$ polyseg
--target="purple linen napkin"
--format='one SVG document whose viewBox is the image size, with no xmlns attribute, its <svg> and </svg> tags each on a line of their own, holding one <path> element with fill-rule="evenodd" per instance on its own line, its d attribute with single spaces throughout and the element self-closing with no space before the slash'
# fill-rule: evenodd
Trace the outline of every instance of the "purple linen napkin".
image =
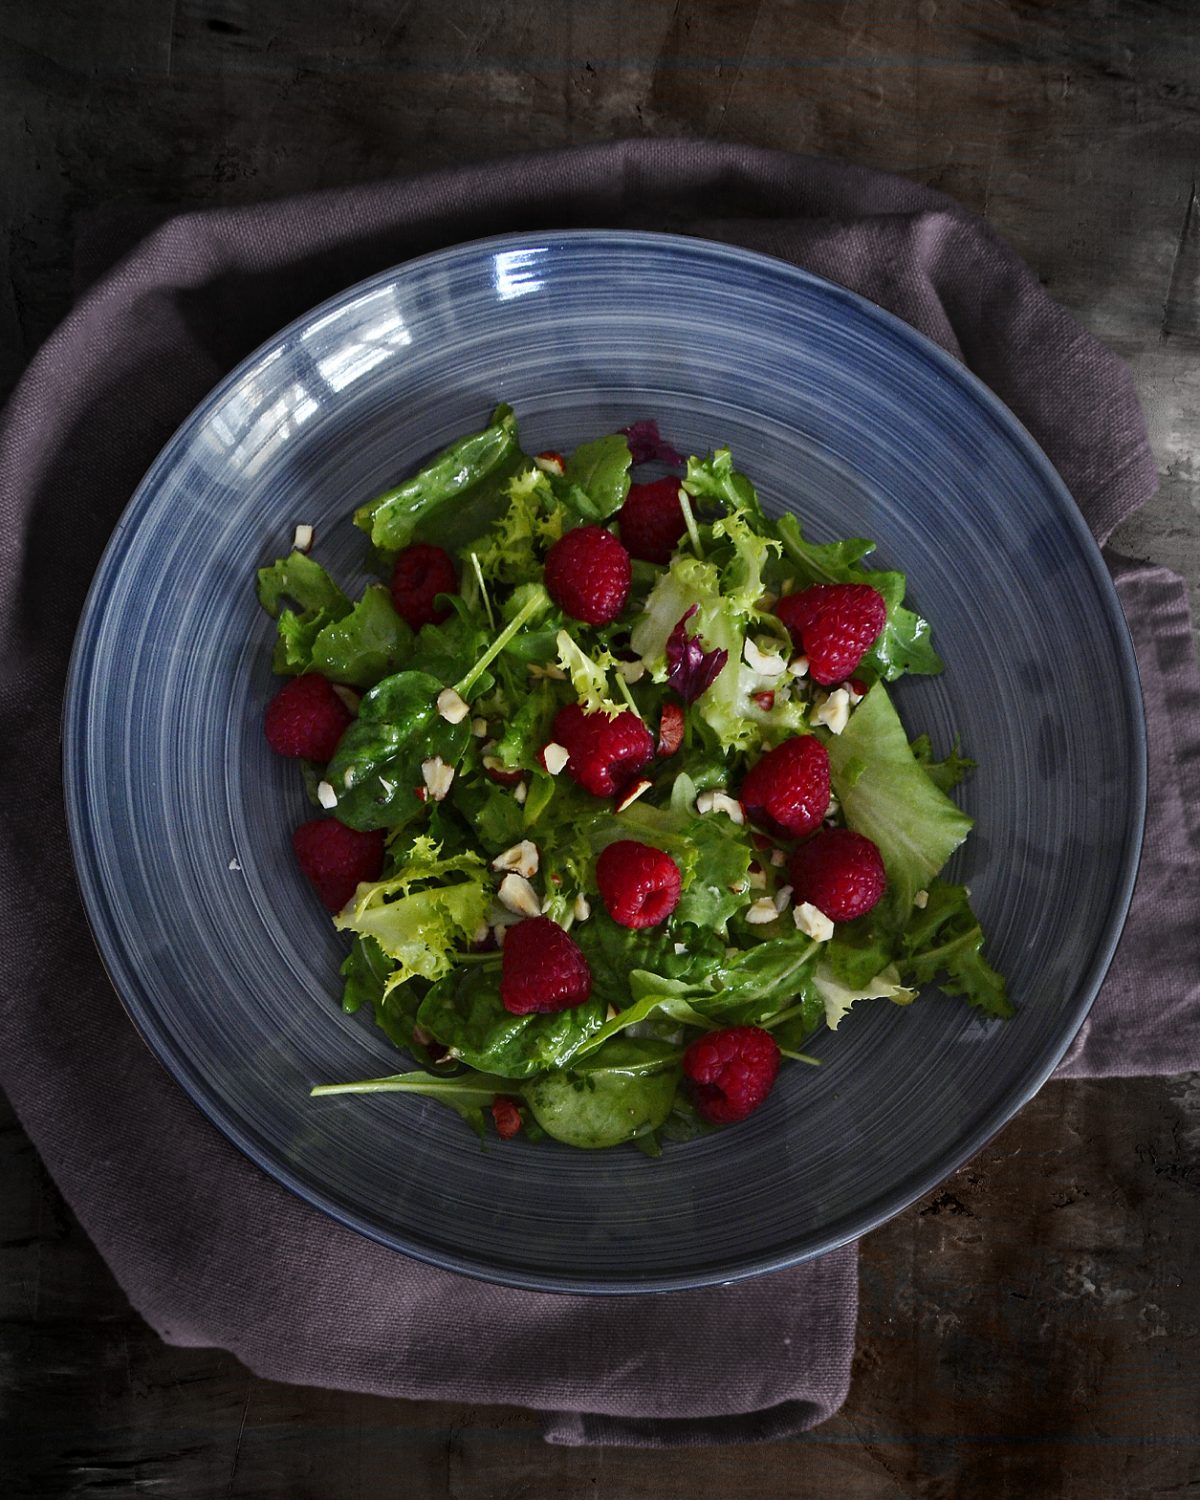
<svg viewBox="0 0 1200 1500">
<path fill-rule="evenodd" d="M 539 155 L 238 210 L 187 215 L 166 223 L 91 287 L 31 365 L 0 428 L 0 691 L 7 800 L 0 882 L 9 979 L 0 1006 L 0 1081 L 66 1197 L 137 1308 L 169 1343 L 228 1348 L 264 1377 L 406 1397 L 520 1404 L 544 1413 L 546 1437 L 558 1443 L 670 1445 L 785 1439 L 830 1417 L 847 1392 L 857 1303 L 855 1249 L 735 1286 L 667 1296 L 598 1299 L 533 1294 L 486 1285 L 417 1264 L 343 1229 L 262 1175 L 202 1118 L 135 1036 L 98 963 L 75 891 L 57 773 L 58 717 L 68 654 L 88 581 L 121 510 L 162 443 L 219 376 L 278 327 L 351 282 L 430 249 L 495 232 L 589 225 L 669 229 L 728 240 L 777 255 L 852 287 L 920 328 L 980 374 L 1028 426 L 1059 468 L 1099 541 L 1154 491 L 1155 472 L 1126 370 L 1049 299 L 1029 271 L 987 227 L 943 196 L 893 177 L 788 154 L 706 144 L 638 142 Z M 1200 698 L 1183 586 L 1170 572 L 1110 558 L 1139 652 L 1150 727 L 1151 816 L 1134 910 L 1110 977 L 1064 1070 L 1076 1074 L 1173 1072 L 1200 1065 L 1200 844 L 1196 823 Z"/>
</svg>

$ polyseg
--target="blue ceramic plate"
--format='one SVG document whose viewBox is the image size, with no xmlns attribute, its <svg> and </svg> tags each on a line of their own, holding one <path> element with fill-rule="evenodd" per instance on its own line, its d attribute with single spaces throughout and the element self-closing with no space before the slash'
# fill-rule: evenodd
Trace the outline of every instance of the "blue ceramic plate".
<svg viewBox="0 0 1200 1500">
<path fill-rule="evenodd" d="M 1136 668 L 1118 603 L 1098 553 L 1060 479 L 1023 429 L 980 383 L 908 327 L 842 289 L 763 256 L 696 240 L 643 234 L 582 232 L 478 242 L 426 257 L 355 286 L 281 333 L 224 381 L 174 436 L 136 493 L 99 569 L 78 636 L 64 725 L 67 799 L 80 881 L 100 948 L 120 996 L 151 1047 L 204 1112 L 266 1171 L 347 1225 L 438 1265 L 530 1288 L 615 1292 L 713 1284 L 788 1265 L 861 1234 L 912 1202 L 975 1152 L 1042 1084 L 1072 1039 L 1104 974 L 1128 905 L 1144 812 L 1144 744 Z M 291 860 L 290 829 L 310 815 L 295 766 L 270 754 L 260 724 L 271 692 L 271 624 L 255 603 L 253 569 L 288 550 L 295 522 L 317 526 L 317 556 L 348 586 L 362 583 L 365 544 L 348 515 L 444 443 L 477 427 L 501 399 L 516 407 L 526 450 L 563 449 L 649 415 L 684 453 L 728 444 L 771 508 L 794 508 L 818 541 L 858 533 L 878 540 L 877 564 L 905 569 L 916 606 L 933 621 L 945 676 L 900 684 L 896 699 L 908 725 L 946 749 L 957 735 L 981 765 L 960 796 L 979 823 L 952 872 L 967 883 L 1021 1014 L 1008 1025 L 983 1025 L 959 1002 L 933 993 L 908 1010 L 867 1002 L 812 1046 L 825 1066 L 787 1068 L 767 1105 L 743 1125 L 646 1159 L 631 1148 L 591 1154 L 518 1140 L 484 1150 L 457 1117 L 434 1103 L 393 1096 L 309 1100 L 310 1083 L 395 1072 L 398 1056 L 365 1016 L 340 1013 L 338 968 L 344 946 Z"/>
</svg>

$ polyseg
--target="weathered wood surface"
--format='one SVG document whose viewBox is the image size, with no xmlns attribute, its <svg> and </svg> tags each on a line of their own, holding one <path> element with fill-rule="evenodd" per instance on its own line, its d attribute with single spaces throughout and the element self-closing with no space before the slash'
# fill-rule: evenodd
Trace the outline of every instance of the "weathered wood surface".
<svg viewBox="0 0 1200 1500">
<path fill-rule="evenodd" d="M 986 216 L 1037 269 L 1053 293 L 1131 361 L 1165 481 L 1159 498 L 1117 536 L 1122 551 L 1176 565 L 1200 588 L 1200 213 L 1193 185 L 1200 138 L 1200 12 L 1189 0 L 933 3 L 635 0 L 252 0 L 0 0 L 0 394 L 70 303 L 72 230 L 77 214 L 109 204 L 169 208 L 243 201 L 526 148 L 641 134 L 700 134 L 851 158 L 941 187 Z M 9 1115 L 0 1126 L 0 1496 L 152 1495 L 270 1500 L 516 1496 L 701 1497 L 739 1491 L 766 1497 L 1152 1500 L 1200 1491 L 1200 1079 L 1051 1084 L 967 1170 L 864 1242 L 856 1381 L 842 1414 L 797 1444 L 661 1454 L 545 1448 L 529 1415 L 501 1408 L 405 1403 L 282 1386 L 252 1378 L 228 1355 L 166 1349 L 129 1309 Z"/>
</svg>

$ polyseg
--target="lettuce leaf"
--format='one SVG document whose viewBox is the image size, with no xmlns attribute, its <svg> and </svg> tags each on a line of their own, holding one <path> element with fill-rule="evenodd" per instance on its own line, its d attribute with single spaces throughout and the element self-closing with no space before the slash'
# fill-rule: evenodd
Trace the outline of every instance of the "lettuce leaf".
<svg viewBox="0 0 1200 1500">
<path fill-rule="evenodd" d="M 372 585 L 348 614 L 324 626 L 313 640 L 309 667 L 335 682 L 366 688 L 373 687 L 385 677 L 395 673 L 410 654 L 413 646 L 413 632 L 393 607 L 388 590 L 380 585 Z"/>
<path fill-rule="evenodd" d="M 887 901 L 900 926 L 908 922 L 916 892 L 927 887 L 972 828 L 974 822 L 940 791 L 912 753 L 906 733 L 881 683 L 875 684 L 852 713 L 844 732 L 827 740 L 832 784 L 849 826 L 871 839 L 879 847 L 888 877 Z"/>
<path fill-rule="evenodd" d="M 691 709 L 711 727 L 722 749 L 745 750 L 754 747 L 759 739 L 755 725 L 742 712 L 738 669 L 744 641 L 744 617 L 721 593 L 721 574 L 715 564 L 680 553 L 659 578 L 631 632 L 631 649 L 641 657 L 656 682 L 667 680 L 666 646 L 676 626 L 694 605 L 697 612 L 688 624 L 705 651 L 724 650 L 729 654 L 726 666 Z"/>
<path fill-rule="evenodd" d="M 606 650 L 598 648 L 589 654 L 582 649 L 565 629 L 559 631 L 556 640 L 558 663 L 567 674 L 575 691 L 579 703 L 585 713 L 603 712 L 609 719 L 614 719 L 627 710 L 628 704 L 615 702 L 610 695 L 608 672 L 616 667 L 616 659 Z"/>
<path fill-rule="evenodd" d="M 335 927 L 373 940 L 395 965 L 385 984 L 389 989 L 416 977 L 432 982 L 451 971 L 458 951 L 469 945 L 486 918 L 493 896 L 482 857 L 471 852 L 443 859 L 429 838 L 417 838 L 407 860 L 395 875 L 378 882 L 361 885 L 347 907 L 333 918 Z"/>
<path fill-rule="evenodd" d="M 710 499 L 760 524 L 763 520 L 763 513 L 753 485 L 748 477 L 734 469 L 731 451 L 726 448 L 715 450 L 708 458 L 689 457 L 683 487 L 692 497 Z"/>
<path fill-rule="evenodd" d="M 470 544 L 465 551 L 475 554 L 484 578 L 489 582 L 509 587 L 540 580 L 542 575 L 542 557 L 546 549 L 562 536 L 563 515 L 548 477 L 533 466 L 509 479 L 504 491 L 507 504 L 487 535 Z"/>
<path fill-rule="evenodd" d="M 917 990 L 903 986 L 897 967 L 891 964 L 864 984 L 857 987 L 846 984 L 838 978 L 829 964 L 824 962 L 818 965 L 812 981 L 824 1004 L 826 1023 L 830 1030 L 837 1030 L 841 1020 L 855 1002 L 861 999 L 886 998 L 899 1005 L 910 1005 L 917 997 Z"/>
<path fill-rule="evenodd" d="M 288 556 L 257 572 L 257 591 L 260 604 L 277 622 L 277 639 L 273 659 L 273 670 L 284 675 L 298 675 L 309 671 L 314 644 L 320 633 L 352 611 L 350 603 L 323 567 L 304 553 L 294 551 Z M 299 610 L 284 607 L 284 600 L 290 600 L 299 606 Z"/>
</svg>

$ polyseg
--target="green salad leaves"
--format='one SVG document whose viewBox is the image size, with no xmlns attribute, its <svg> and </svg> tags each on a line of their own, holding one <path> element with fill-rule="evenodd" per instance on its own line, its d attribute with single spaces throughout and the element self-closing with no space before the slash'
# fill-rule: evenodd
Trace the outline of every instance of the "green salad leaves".
<svg viewBox="0 0 1200 1500">
<path fill-rule="evenodd" d="M 386 850 L 378 878 L 362 882 L 332 920 L 352 941 L 342 969 L 344 1009 L 364 1009 L 418 1068 L 367 1081 L 319 1084 L 313 1094 L 398 1093 L 440 1100 L 484 1135 L 489 1111 L 529 1135 L 591 1150 L 631 1142 L 649 1155 L 711 1127 L 703 1090 L 690 1084 L 689 1049 L 702 1037 L 748 1026 L 770 1034 L 783 1058 L 813 1064 L 804 1046 L 821 1027 L 836 1032 L 856 1005 L 909 1006 L 932 986 L 997 1020 L 1013 1014 L 1002 977 L 990 966 L 967 891 L 943 873 L 973 825 L 952 794 L 974 765 L 955 746 L 939 760 L 927 736 L 910 739 L 889 694 L 902 676 L 941 671 L 928 623 L 907 603 L 904 574 L 867 567 L 869 540 L 809 541 L 792 513 L 771 520 L 727 449 L 690 459 L 677 477 L 679 541 L 666 564 L 634 558 L 625 608 L 600 626 L 569 617 L 544 585 L 546 553 L 577 527 L 604 527 L 617 534 L 637 471 L 622 433 L 581 444 L 568 456 L 523 453 L 513 410 L 500 405 L 485 428 L 451 443 L 414 474 L 353 513 L 385 575 L 353 602 L 319 563 L 297 550 L 258 573 L 258 599 L 277 624 L 273 667 L 286 678 L 317 674 L 332 683 L 354 714 L 327 766 L 304 768 L 324 811 Z M 795 892 L 788 867 L 796 839 L 739 796 L 746 775 L 780 745 L 814 735 L 826 753 L 832 797 L 823 827 L 852 830 L 876 847 L 887 884 L 867 910 L 834 922 Z M 847 680 L 822 688 L 774 605 L 816 584 L 869 585 L 884 623 Z M 505 939 L 519 921 L 553 921 L 591 975 L 586 998 L 521 1014 L 506 989 Z M 596 870 L 606 850 L 629 841 L 667 856 L 679 878 L 670 914 L 649 926 L 630 925 L 607 906 Z M 613 726 L 640 721 L 647 752 L 611 798 L 587 791 L 570 747 L 554 741 L 564 709 Z M 394 557 L 422 544 L 449 553 L 459 588 L 439 597 L 434 621 L 410 624 L 385 581 Z"/>
</svg>

